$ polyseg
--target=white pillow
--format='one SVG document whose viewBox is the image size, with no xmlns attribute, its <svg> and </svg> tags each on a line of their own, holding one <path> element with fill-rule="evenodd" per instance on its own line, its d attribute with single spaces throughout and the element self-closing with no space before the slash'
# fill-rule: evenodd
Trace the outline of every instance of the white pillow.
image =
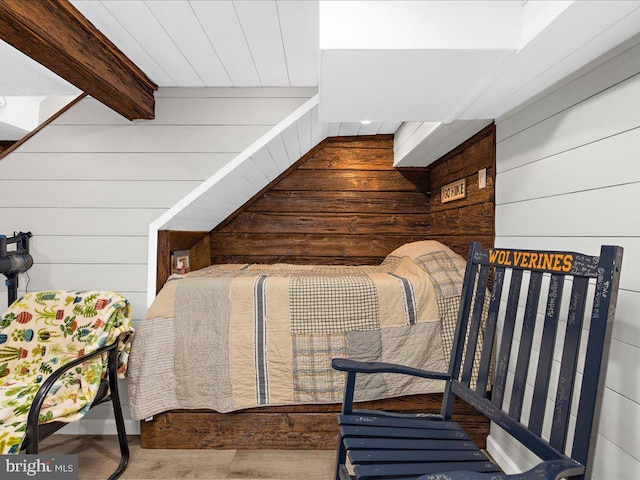
<svg viewBox="0 0 640 480">
<path fill-rule="evenodd" d="M 403 257 L 406 256 L 414 260 L 419 257 L 426 254 L 446 250 L 451 250 L 447 246 L 437 241 L 430 240 L 411 242 L 403 245 L 397 248 L 388 255 L 389 256 Z"/>
</svg>

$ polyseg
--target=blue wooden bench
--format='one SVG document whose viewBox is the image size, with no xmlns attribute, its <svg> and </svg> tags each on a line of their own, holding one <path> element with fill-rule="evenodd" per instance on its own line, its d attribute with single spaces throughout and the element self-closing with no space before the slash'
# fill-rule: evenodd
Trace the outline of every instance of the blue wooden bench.
<svg viewBox="0 0 640 480">
<path fill-rule="evenodd" d="M 344 401 L 339 419 L 340 433 L 336 478 L 340 480 L 357 479 L 399 479 L 442 480 L 499 479 L 522 480 L 567 478 L 578 479 L 589 478 L 599 407 L 618 288 L 622 253 L 622 247 L 603 246 L 599 257 L 569 252 L 532 251 L 497 249 L 482 250 L 478 242 L 470 247 L 462 294 L 456 334 L 448 373 L 432 372 L 391 364 L 334 359 L 333 368 L 347 372 Z M 446 381 L 441 413 L 411 416 L 386 412 L 353 410 L 356 375 L 368 373 L 401 374 Z M 475 408 L 537 455 L 543 462 L 524 474 L 507 475 L 473 443 L 457 422 L 451 421 L 455 399 L 460 398 Z M 484 331 L 477 376 L 472 376 L 480 328 L 484 323 Z M 581 336 L 588 327 L 586 351 L 581 351 Z M 496 329 L 501 331 L 501 344 L 494 341 Z"/>
</svg>

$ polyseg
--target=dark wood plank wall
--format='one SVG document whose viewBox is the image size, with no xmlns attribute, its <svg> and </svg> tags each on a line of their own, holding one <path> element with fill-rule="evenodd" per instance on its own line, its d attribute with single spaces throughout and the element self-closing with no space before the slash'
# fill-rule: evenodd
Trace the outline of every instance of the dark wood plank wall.
<svg viewBox="0 0 640 480">
<path fill-rule="evenodd" d="M 178 250 L 189 250 L 190 258 L 190 269 L 197 270 L 211 265 L 210 260 L 210 247 L 209 232 L 205 231 L 179 231 L 159 230 L 158 235 L 156 285 L 156 293 L 158 293 L 170 275 L 172 270 L 171 261 L 171 252 Z"/>
<path fill-rule="evenodd" d="M 377 264 L 392 250 L 403 243 L 425 239 L 434 239 L 448 245 L 462 255 L 466 255 L 469 243 L 477 239 L 487 246 L 493 245 L 494 224 L 495 126 L 491 124 L 427 168 L 393 168 L 393 140 L 391 136 L 329 138 L 306 156 L 229 221 L 211 232 L 212 263 L 252 263 Z M 444 204 L 440 204 L 440 187 L 461 178 L 467 179 L 467 198 Z M 487 168 L 487 188 L 478 188 L 478 171 Z"/>
<path fill-rule="evenodd" d="M 366 137 L 334 137 L 324 141 L 209 234 L 211 263 L 254 263 L 377 264 L 398 245 L 415 240 L 434 239 L 443 242 L 465 257 L 472 240 L 479 240 L 486 246 L 493 246 L 494 236 L 495 124 L 484 129 L 426 168 L 397 169 L 393 167 L 393 137 L 389 135 Z M 169 251 L 196 248 L 198 261 L 192 263 L 193 270 L 208 265 L 202 256 L 208 252 L 202 241 L 207 232 L 175 232 L 161 231 L 159 235 L 158 264 L 158 290 L 170 274 Z M 440 201 L 440 190 L 442 186 L 462 178 L 467 179 L 467 197 L 443 205 Z M 487 168 L 487 186 L 483 190 L 478 188 L 478 171 Z"/>
<path fill-rule="evenodd" d="M 186 449 L 305 449 L 334 449 L 338 439 L 337 415 L 340 411 L 341 404 L 325 405 L 301 405 L 261 407 L 222 414 L 205 410 L 180 410 L 158 414 L 149 421 L 141 422 L 141 448 Z M 439 413 L 443 394 L 424 394 L 354 404 L 355 408 L 393 411 L 405 413 Z M 480 448 L 485 448 L 489 429 L 489 420 L 460 399 L 456 399 L 453 420 L 463 425 L 465 431 Z"/>
<path fill-rule="evenodd" d="M 394 169 L 393 164 L 393 137 L 387 135 L 367 137 L 339 137 L 327 139 L 284 175 L 231 221 L 211 233 L 212 263 L 272 263 L 276 262 L 326 264 L 377 264 L 392 250 L 407 242 L 425 239 L 429 234 L 430 206 L 428 172 L 424 169 Z"/>
<path fill-rule="evenodd" d="M 482 242 L 484 247 L 494 246 L 495 204 L 495 124 L 491 124 L 445 155 L 428 167 L 431 212 L 429 237 L 447 245 L 460 254 L 466 257 L 470 243 L 476 240 Z M 466 178 L 466 198 L 446 203 L 441 203 L 441 187 L 462 178 Z M 486 179 L 486 188 L 479 189 L 478 173 L 482 168 L 487 168 Z"/>
</svg>

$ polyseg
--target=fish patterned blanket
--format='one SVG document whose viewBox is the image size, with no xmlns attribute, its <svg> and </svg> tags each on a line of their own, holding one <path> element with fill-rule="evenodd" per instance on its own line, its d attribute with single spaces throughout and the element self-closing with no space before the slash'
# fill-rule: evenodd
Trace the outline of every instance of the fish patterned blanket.
<svg viewBox="0 0 640 480">
<path fill-rule="evenodd" d="M 344 382 L 343 373 L 332 370 L 331 359 L 337 357 L 404 364 L 429 370 L 446 371 L 454 332 L 466 261 L 439 242 L 425 241 L 405 245 L 392 252 L 380 265 L 350 267 L 277 264 L 216 265 L 184 275 L 173 275 L 157 296 L 135 336 L 129 363 L 129 392 L 132 418 L 141 419 L 169 410 L 207 408 L 223 413 L 255 406 L 341 402 Z M 386 374 L 375 374 L 359 377 L 357 401 L 443 391 L 444 382 Z"/>
</svg>

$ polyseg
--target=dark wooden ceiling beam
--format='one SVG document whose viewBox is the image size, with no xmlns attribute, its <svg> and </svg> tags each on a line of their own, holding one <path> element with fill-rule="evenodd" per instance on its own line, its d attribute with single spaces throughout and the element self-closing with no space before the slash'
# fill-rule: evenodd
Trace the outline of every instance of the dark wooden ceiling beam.
<svg viewBox="0 0 640 480">
<path fill-rule="evenodd" d="M 153 93 L 157 89 L 157 85 L 76 9 L 66 0 L 0 0 L 0 38 L 13 46 L 69 82 L 130 120 L 154 118 L 155 103 Z"/>
</svg>

